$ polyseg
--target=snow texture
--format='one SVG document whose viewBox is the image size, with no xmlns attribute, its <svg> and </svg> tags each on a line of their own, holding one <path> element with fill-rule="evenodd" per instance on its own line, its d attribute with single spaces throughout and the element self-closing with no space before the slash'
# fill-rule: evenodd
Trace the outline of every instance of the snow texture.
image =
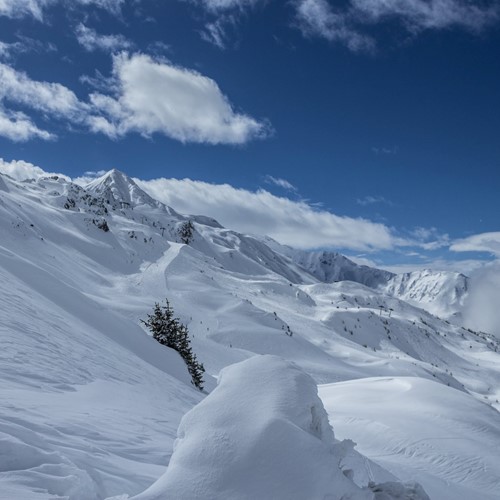
<svg viewBox="0 0 500 500">
<path fill-rule="evenodd" d="M 8 500 L 48 499 L 97 500 L 116 495 L 134 496 L 146 490 L 166 471 L 176 470 L 169 463 L 180 419 L 206 396 L 194 388 L 180 355 L 156 343 L 139 324 L 155 303 L 168 298 L 177 316 L 188 326 L 194 351 L 207 370 L 205 388 L 210 393 L 221 370 L 247 359 L 251 369 L 242 374 L 236 366 L 223 372 L 221 385 L 202 404 L 220 400 L 230 416 L 242 416 L 240 433 L 235 422 L 227 431 L 242 458 L 261 452 L 296 466 L 301 454 L 276 456 L 277 451 L 259 447 L 272 428 L 297 437 L 297 444 L 313 447 L 328 463 L 328 433 L 311 382 L 299 369 L 332 391 L 347 388 L 342 399 L 326 408 L 339 436 L 359 442 L 360 455 L 345 440 L 332 455 L 342 458 L 342 471 L 365 493 L 373 480 L 372 494 L 397 496 L 400 481 L 418 480 L 433 499 L 493 498 L 500 484 L 493 453 L 500 448 L 497 419 L 500 394 L 500 363 L 498 338 L 460 326 L 460 315 L 439 318 L 421 308 L 438 304 L 444 313 L 460 309 L 461 297 L 445 293 L 463 278 L 425 274 L 401 280 L 405 287 L 386 290 L 367 286 L 369 276 L 383 276 L 376 270 L 354 268 L 347 263 L 343 281 L 326 283 L 314 263 L 317 256 L 299 261 L 270 241 L 226 229 L 208 217 L 183 215 L 151 198 L 123 173 L 113 170 L 84 188 L 56 176 L 21 182 L 0 174 L 0 391 L 0 498 Z M 256 355 L 275 355 L 294 363 L 275 384 L 258 376 Z M 405 399 L 397 384 L 381 383 L 375 402 L 369 398 L 372 378 L 412 380 L 411 399 Z M 437 422 L 442 435 L 457 426 L 449 439 L 433 439 L 431 450 L 415 445 L 429 436 L 422 431 Z M 304 403 L 317 407 L 322 439 L 309 432 Z M 189 219 L 194 224 L 193 240 L 187 245 L 180 242 L 177 229 Z M 183 424 L 180 431 L 186 443 L 207 428 Z M 299 382 L 309 389 L 291 397 L 288 388 L 279 396 L 278 384 L 288 387 Z M 213 426 L 229 417 L 213 411 Z M 257 448 L 250 451 L 245 433 L 254 437 Z M 330 480 L 321 474 L 318 495 Z M 433 414 L 424 411 L 432 394 Z M 333 258 L 331 268 L 346 261 Z M 404 487 L 408 498 L 413 487 Z M 464 416 L 458 424 L 453 415 Z"/>
<path fill-rule="evenodd" d="M 376 498 L 411 498 L 424 500 L 428 498 L 420 487 L 389 483 L 360 488 L 341 470 L 340 464 L 345 459 L 343 446 L 335 446 L 334 435 L 313 379 L 294 365 L 274 356 L 258 356 L 223 369 L 216 389 L 181 420 L 173 455 L 166 473 L 144 493 L 137 496 L 133 500 L 160 500 L 166 498 L 181 500 L 227 499 L 238 500 L 342 500 L 370 500 Z M 390 494 L 397 491 L 400 496 Z"/>
</svg>

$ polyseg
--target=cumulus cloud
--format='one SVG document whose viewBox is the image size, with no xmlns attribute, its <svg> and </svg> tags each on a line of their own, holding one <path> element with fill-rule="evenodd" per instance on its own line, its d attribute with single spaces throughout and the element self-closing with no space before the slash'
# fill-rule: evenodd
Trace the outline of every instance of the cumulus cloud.
<svg viewBox="0 0 500 500">
<path fill-rule="evenodd" d="M 0 134 L 13 140 L 21 141 L 36 137 L 47 139 L 55 137 L 52 133 L 39 129 L 22 111 L 27 108 L 61 120 L 70 125 L 78 125 L 83 129 L 117 138 L 133 132 L 149 137 L 156 132 L 183 142 L 194 142 L 214 144 L 241 144 L 253 139 L 266 137 L 270 132 L 270 126 L 264 121 L 259 121 L 245 114 L 236 111 L 215 81 L 195 71 L 180 67 L 161 59 L 155 59 L 143 54 L 130 55 L 122 53 L 113 57 L 113 78 L 100 80 L 101 87 L 108 85 L 107 91 L 95 92 L 89 95 L 88 101 L 80 101 L 73 91 L 58 83 L 35 81 L 26 74 L 0 62 Z M 7 109 L 7 105 L 22 106 L 22 110 Z"/>
<path fill-rule="evenodd" d="M 163 60 L 156 60 L 145 54 L 130 55 L 123 53 L 114 57 L 113 72 L 116 83 L 116 95 L 112 97 L 96 93 L 91 95 L 92 106 L 101 111 L 103 118 L 93 122 L 93 130 L 117 137 L 132 131 L 148 136 L 159 133 L 183 142 L 242 144 L 252 139 L 266 137 L 270 131 L 268 124 L 236 111 L 215 81 L 193 70 L 180 67 Z"/>
<path fill-rule="evenodd" d="M 466 238 L 455 241 L 450 247 L 451 250 L 457 252 L 485 252 L 490 253 L 500 258 L 500 232 L 488 232 L 470 236 Z"/>
<path fill-rule="evenodd" d="M 32 163 L 21 160 L 6 161 L 2 158 L 0 158 L 0 173 L 8 175 L 17 180 L 35 179 L 43 176 L 52 175 L 58 175 L 64 177 L 69 180 L 69 177 L 62 174 L 50 173 L 47 172 Z"/>
<path fill-rule="evenodd" d="M 133 43 L 120 34 L 110 35 L 103 35 L 99 34 L 94 30 L 80 23 L 76 29 L 76 34 L 77 40 L 84 48 L 86 50 L 90 52 L 100 50 L 107 52 L 117 52 L 121 50 L 133 48 Z"/>
<path fill-rule="evenodd" d="M 299 248 L 311 248 L 327 246 L 357 250 L 389 249 L 397 242 L 387 226 L 366 220 L 340 216 L 324 210 L 316 210 L 304 201 L 293 201 L 284 197 L 278 197 L 264 190 L 253 192 L 224 184 L 214 184 L 186 179 L 182 180 L 172 179 L 158 179 L 147 181 L 135 179 L 138 184 L 152 196 L 182 212 L 203 214 L 213 217 L 225 226 L 242 232 L 268 235 L 280 242 Z"/>
</svg>

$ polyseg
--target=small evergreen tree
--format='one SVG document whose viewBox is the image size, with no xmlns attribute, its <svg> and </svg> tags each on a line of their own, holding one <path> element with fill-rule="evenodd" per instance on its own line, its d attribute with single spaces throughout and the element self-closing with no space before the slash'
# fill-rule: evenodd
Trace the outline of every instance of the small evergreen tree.
<svg viewBox="0 0 500 500">
<path fill-rule="evenodd" d="M 203 390 L 203 374 L 205 370 L 202 364 L 198 362 L 196 356 L 192 351 L 190 344 L 189 333 L 187 327 L 181 323 L 179 319 L 174 317 L 174 312 L 167 298 L 166 305 L 162 306 L 156 302 L 152 314 L 148 314 L 146 320 L 140 320 L 151 332 L 155 340 L 164 345 L 177 351 L 181 356 L 185 362 L 192 379 L 192 382 L 198 389 Z"/>
<path fill-rule="evenodd" d="M 181 242 L 185 244 L 189 244 L 192 241 L 193 237 L 194 227 L 191 221 L 191 220 L 182 223 L 177 232 L 180 238 Z"/>
</svg>

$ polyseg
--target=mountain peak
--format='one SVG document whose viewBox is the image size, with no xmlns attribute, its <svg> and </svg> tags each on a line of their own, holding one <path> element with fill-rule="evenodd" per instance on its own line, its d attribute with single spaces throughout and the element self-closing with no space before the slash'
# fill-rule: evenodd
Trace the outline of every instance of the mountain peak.
<svg viewBox="0 0 500 500">
<path fill-rule="evenodd" d="M 121 171 L 114 168 L 103 175 L 87 184 L 86 189 L 94 193 L 104 196 L 112 197 L 118 203 L 132 206 L 144 204 L 154 206 L 159 204 L 139 187 L 132 178 Z"/>
</svg>

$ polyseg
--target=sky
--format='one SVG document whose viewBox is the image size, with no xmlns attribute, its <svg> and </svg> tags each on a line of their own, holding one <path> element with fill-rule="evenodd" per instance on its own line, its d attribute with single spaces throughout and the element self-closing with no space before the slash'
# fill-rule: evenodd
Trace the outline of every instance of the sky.
<svg viewBox="0 0 500 500">
<path fill-rule="evenodd" d="M 45 172 L 62 173 L 82 183 L 114 167 L 137 179 L 144 189 L 181 212 L 211 215 L 227 226 L 245 232 L 267 234 L 285 244 L 302 248 L 339 250 L 360 262 L 397 270 L 430 267 L 468 272 L 500 256 L 500 229 L 498 225 L 500 177 L 500 1 L 489 0 L 57 0 L 0 0 L 0 171 L 21 178 Z"/>
</svg>

